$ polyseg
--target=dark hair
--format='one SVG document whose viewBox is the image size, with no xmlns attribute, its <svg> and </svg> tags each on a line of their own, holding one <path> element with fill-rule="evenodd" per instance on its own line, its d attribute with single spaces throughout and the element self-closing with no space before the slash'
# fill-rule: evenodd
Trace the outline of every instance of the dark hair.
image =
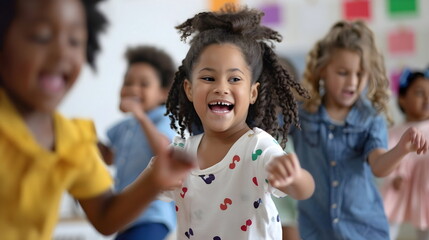
<svg viewBox="0 0 429 240">
<path fill-rule="evenodd" d="M 405 68 L 402 72 L 399 81 L 398 96 L 403 98 L 406 94 L 408 90 L 413 84 L 416 80 L 422 78 L 429 79 L 429 68 L 425 71 L 424 72 L 420 71 L 413 71 L 407 68 Z M 398 105 L 401 111 L 405 113 L 404 109 L 400 105 L 398 100 Z"/>
<path fill-rule="evenodd" d="M 138 47 L 128 48 L 125 54 L 125 56 L 128 62 L 128 67 L 133 64 L 138 63 L 146 63 L 152 66 L 156 70 L 161 81 L 162 88 L 167 89 L 170 87 L 173 81 L 175 71 L 176 71 L 174 63 L 171 57 L 167 53 L 160 49 L 150 46 L 136 46 Z"/>
<path fill-rule="evenodd" d="M 237 10 L 234 5 L 227 5 L 219 12 L 202 12 L 187 20 L 176 27 L 181 34 L 181 38 L 184 42 L 191 35 L 195 35 L 190 42 L 191 46 L 176 75 L 167 102 L 167 112 L 171 119 L 171 128 L 177 130 L 183 138 L 186 129 L 193 135 L 193 129 L 202 129 L 202 124 L 192 104 L 187 98 L 183 87 L 184 79 L 191 80 L 191 73 L 195 63 L 199 60 L 201 52 L 209 45 L 229 43 L 239 47 L 252 72 L 252 84 L 260 82 L 258 97 L 254 104 L 250 105 L 246 123 L 251 127 L 260 127 L 278 139 L 282 138 L 281 146 L 285 145 L 290 125 L 294 123 L 298 126 L 298 108 L 292 89 L 294 89 L 302 96 L 308 97 L 306 90 L 297 82 L 292 79 L 287 71 L 279 61 L 277 56 L 273 51 L 272 41 L 280 42 L 283 38 L 279 33 L 267 27 L 261 26 L 260 23 L 263 13 L 255 9 L 242 8 Z M 278 123 L 276 107 L 278 107 L 284 116 L 284 124 L 280 127 Z"/>
<path fill-rule="evenodd" d="M 96 68 L 95 63 L 95 58 L 100 49 L 100 46 L 98 38 L 100 32 L 104 31 L 108 23 L 106 17 L 96 8 L 97 4 L 104 0 L 81 0 L 84 7 L 87 20 L 87 29 L 88 39 L 86 52 L 87 60 L 90 65 L 94 70 Z M 16 14 L 18 2 L 18 0 L 1 0 L 0 3 L 0 51 L 3 47 L 4 43 L 7 32 Z"/>
</svg>

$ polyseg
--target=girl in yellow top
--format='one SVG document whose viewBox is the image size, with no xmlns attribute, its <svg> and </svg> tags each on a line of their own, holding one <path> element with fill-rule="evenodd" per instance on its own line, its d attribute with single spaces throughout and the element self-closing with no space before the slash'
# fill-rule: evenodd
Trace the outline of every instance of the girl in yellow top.
<svg viewBox="0 0 429 240">
<path fill-rule="evenodd" d="M 79 201 L 91 223 L 103 234 L 112 234 L 139 215 L 140 211 L 152 201 L 160 191 L 181 185 L 181 181 L 192 165 L 182 161 L 172 161 L 179 156 L 174 154 L 166 149 L 138 179 L 121 193 L 114 195 L 111 190 L 112 180 L 100 158 L 96 145 L 96 136 L 92 123 L 84 120 L 69 120 L 57 113 L 55 109 L 76 81 L 86 58 L 93 65 L 94 55 L 99 49 L 97 35 L 106 24 L 106 20 L 94 6 L 99 1 L 87 0 L 2 0 L 0 5 L 0 234 L 2 239 L 51 239 L 52 232 L 57 220 L 58 208 L 62 194 L 67 191 Z M 168 145 L 160 139 L 160 144 Z"/>
</svg>

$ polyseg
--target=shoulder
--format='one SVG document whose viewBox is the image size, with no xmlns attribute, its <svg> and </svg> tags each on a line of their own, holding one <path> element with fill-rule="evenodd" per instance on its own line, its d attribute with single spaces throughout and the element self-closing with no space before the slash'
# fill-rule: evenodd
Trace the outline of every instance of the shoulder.
<svg viewBox="0 0 429 240">
<path fill-rule="evenodd" d="M 198 144 L 202 136 L 202 134 L 198 134 L 200 135 L 187 136 L 189 137 L 182 138 L 180 135 L 176 135 L 173 139 L 172 143 L 173 147 L 177 147 L 185 149 L 186 147 L 191 146 L 195 144 Z"/>
<path fill-rule="evenodd" d="M 80 141 L 85 140 L 96 141 L 97 137 L 95 125 L 93 121 L 89 119 L 73 118 L 69 119 L 58 113 L 56 113 L 54 117 L 55 121 L 57 134 L 63 137 L 66 137 L 72 141 Z"/>
<path fill-rule="evenodd" d="M 384 116 L 376 111 L 371 104 L 369 100 L 361 99 L 359 99 L 353 107 L 351 111 L 346 120 L 349 124 L 354 125 L 358 125 L 365 128 L 370 127 L 373 125 L 386 125 L 386 121 Z"/>
<path fill-rule="evenodd" d="M 254 147 L 261 148 L 268 148 L 273 147 L 281 149 L 281 148 L 278 142 L 275 138 L 265 131 L 259 128 L 256 127 L 252 129 L 253 133 L 248 134 L 249 141 L 249 145 Z"/>
</svg>

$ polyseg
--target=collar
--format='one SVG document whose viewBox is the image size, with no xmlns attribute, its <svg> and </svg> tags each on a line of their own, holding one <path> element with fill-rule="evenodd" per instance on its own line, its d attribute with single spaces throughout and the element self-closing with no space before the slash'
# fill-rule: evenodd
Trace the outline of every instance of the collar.
<svg viewBox="0 0 429 240">
<path fill-rule="evenodd" d="M 76 159 L 65 156 L 72 156 L 78 146 L 89 144 L 96 141 L 95 127 L 91 121 L 78 119 L 72 120 L 67 119 L 57 112 L 53 113 L 55 132 L 55 139 L 56 151 L 50 151 L 40 146 L 37 142 L 13 104 L 7 95 L 4 89 L 0 88 L 0 134 L 3 135 L 22 151 L 31 156 L 43 156 L 47 161 L 39 161 L 43 164 L 46 164 L 59 158 L 72 160 L 72 162 Z"/>
</svg>

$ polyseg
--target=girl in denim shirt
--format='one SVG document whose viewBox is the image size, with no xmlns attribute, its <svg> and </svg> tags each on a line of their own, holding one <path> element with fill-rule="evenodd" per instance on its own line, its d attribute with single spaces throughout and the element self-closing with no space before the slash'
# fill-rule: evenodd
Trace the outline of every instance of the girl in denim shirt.
<svg viewBox="0 0 429 240">
<path fill-rule="evenodd" d="M 352 22 L 340 21 L 333 26 L 325 37 L 316 43 L 309 55 L 304 77 L 304 83 L 313 98 L 303 104 L 300 110 L 301 130 L 295 129 L 291 131 L 296 153 L 301 161 L 302 166 L 312 174 L 316 183 L 316 188 L 312 197 L 298 203 L 300 236 L 306 240 L 316 239 L 321 240 L 345 239 L 364 240 L 389 239 L 389 228 L 385 215 L 381 198 L 373 181 L 373 177 L 383 177 L 389 174 L 409 152 L 425 153 L 429 147 L 421 132 L 414 128 L 407 129 L 396 146 L 387 152 L 387 128 L 383 113 L 389 119 L 387 108 L 389 89 L 382 56 L 376 48 L 372 32 L 362 21 Z"/>
</svg>

